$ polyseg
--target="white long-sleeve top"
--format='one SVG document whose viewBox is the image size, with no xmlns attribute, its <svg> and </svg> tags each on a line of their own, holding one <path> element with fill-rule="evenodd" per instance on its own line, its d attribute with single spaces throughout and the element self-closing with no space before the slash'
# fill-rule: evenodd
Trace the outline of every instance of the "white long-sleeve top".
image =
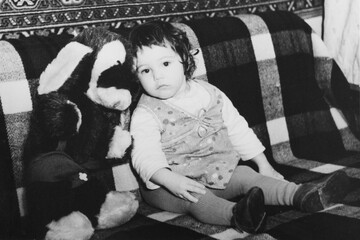
<svg viewBox="0 0 360 240">
<path fill-rule="evenodd" d="M 154 189 L 158 187 L 150 181 L 151 176 L 160 169 L 165 168 L 170 168 L 162 148 L 161 139 L 161 125 L 152 114 L 142 108 L 136 108 L 132 116 L 130 131 L 133 138 L 132 163 L 134 168 L 149 189 Z M 220 91 L 223 99 L 222 116 L 231 142 L 234 148 L 238 153 L 241 159 L 245 161 L 251 159 L 264 151 L 264 147 L 246 121 L 239 113 L 230 100 L 224 93 Z M 187 91 L 179 98 L 175 98 L 164 100 L 194 115 L 198 115 L 199 110 L 206 108 L 210 101 L 210 94 L 198 83 L 192 80 L 188 81 L 189 87 Z"/>
</svg>

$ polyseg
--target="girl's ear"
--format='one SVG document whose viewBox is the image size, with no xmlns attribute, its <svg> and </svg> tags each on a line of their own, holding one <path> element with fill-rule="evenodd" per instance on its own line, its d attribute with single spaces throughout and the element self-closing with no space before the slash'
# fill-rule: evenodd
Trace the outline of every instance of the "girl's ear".
<svg viewBox="0 0 360 240">
<path fill-rule="evenodd" d="M 189 50 L 188 54 L 183 53 L 183 58 L 184 62 L 183 63 L 185 76 L 189 79 L 193 76 L 192 75 L 196 68 L 194 57 L 196 55 L 199 53 L 199 49 L 193 49 Z"/>
<path fill-rule="evenodd" d="M 196 49 L 192 49 L 190 50 L 190 54 L 194 56 L 198 54 L 199 53 L 199 49 L 198 48 Z"/>
</svg>

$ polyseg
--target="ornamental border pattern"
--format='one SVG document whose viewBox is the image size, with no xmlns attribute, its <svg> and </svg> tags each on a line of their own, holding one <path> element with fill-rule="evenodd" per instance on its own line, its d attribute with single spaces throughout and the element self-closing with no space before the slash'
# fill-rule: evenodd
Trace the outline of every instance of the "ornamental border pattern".
<svg viewBox="0 0 360 240">
<path fill-rule="evenodd" d="M 71 34 L 73 34 L 85 27 L 94 26 L 104 26 L 116 28 L 128 28 L 145 21 L 153 19 L 161 19 L 167 21 L 175 21 L 177 22 L 194 18 L 199 18 L 221 16 L 229 16 L 244 13 L 253 13 L 269 11 L 291 11 L 296 13 L 305 18 L 313 16 L 318 16 L 322 14 L 323 0 L 197 0 L 157 0 L 155 1 L 147 0 L 36 0 L 0 0 L 0 39 L 18 38 L 22 36 L 37 35 L 59 34 L 65 31 Z"/>
</svg>

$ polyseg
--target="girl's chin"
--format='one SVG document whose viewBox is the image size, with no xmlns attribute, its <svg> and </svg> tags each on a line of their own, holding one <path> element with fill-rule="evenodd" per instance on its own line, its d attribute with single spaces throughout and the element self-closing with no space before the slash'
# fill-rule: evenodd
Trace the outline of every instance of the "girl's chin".
<svg viewBox="0 0 360 240">
<path fill-rule="evenodd" d="M 165 91 L 165 89 L 160 92 L 161 93 L 156 94 L 156 97 L 163 100 L 171 98 L 175 96 L 176 94 L 171 91 L 170 92 L 170 88 L 168 91 Z"/>
<path fill-rule="evenodd" d="M 171 98 L 174 96 L 168 95 L 170 96 L 166 95 L 160 95 L 155 97 L 162 100 L 166 100 Z"/>
</svg>

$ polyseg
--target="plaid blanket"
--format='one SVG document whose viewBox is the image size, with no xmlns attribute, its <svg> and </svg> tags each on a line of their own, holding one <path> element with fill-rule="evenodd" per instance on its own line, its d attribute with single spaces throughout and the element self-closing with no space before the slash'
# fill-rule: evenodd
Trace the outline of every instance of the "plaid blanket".
<svg viewBox="0 0 360 240">
<path fill-rule="evenodd" d="M 291 208 L 267 206 L 268 222 L 265 233 L 257 235 L 250 235 L 238 232 L 231 228 L 200 223 L 191 217 L 162 211 L 152 208 L 142 201 L 137 215 L 127 223 L 117 228 L 96 232 L 92 239 L 271 239 L 357 239 L 360 234 L 359 221 L 360 193 L 360 143 L 351 130 L 354 116 L 350 101 L 348 84 L 336 63 L 329 55 L 322 41 L 305 22 L 295 15 L 287 12 L 270 12 L 259 14 L 240 15 L 231 17 L 198 19 L 174 24 L 186 31 L 194 48 L 199 49 L 196 59 L 198 67 L 194 75 L 215 85 L 227 94 L 239 111 L 247 120 L 267 149 L 265 153 L 276 169 L 289 180 L 301 183 L 320 178 L 324 175 L 340 169 L 345 170 L 352 179 L 352 190 L 342 203 L 324 211 L 313 214 L 302 213 Z M 56 54 L 70 40 L 69 34 L 53 37 L 31 37 L 27 39 L 0 41 L 0 132 L 1 136 L 0 149 L 0 228 L 1 236 L 22 235 L 18 230 L 26 211 L 23 177 L 24 145 L 29 129 L 29 120 L 32 108 L 32 97 L 36 88 L 39 75 Z M 128 163 L 115 166 L 101 173 L 116 190 L 138 190 L 138 185 Z"/>
</svg>

